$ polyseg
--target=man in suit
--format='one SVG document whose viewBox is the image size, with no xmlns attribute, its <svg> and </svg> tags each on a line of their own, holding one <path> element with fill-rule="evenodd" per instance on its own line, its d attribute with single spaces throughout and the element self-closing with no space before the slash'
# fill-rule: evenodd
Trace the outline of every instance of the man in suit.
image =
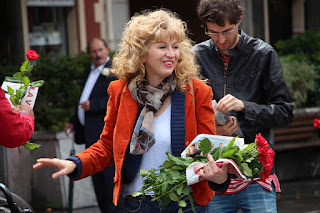
<svg viewBox="0 0 320 213">
<path fill-rule="evenodd" d="M 111 81 L 116 80 L 114 76 L 110 75 L 110 71 L 107 69 L 111 67 L 111 61 L 109 55 L 109 49 L 106 42 L 100 38 L 93 38 L 88 42 L 87 51 L 92 61 L 91 67 L 84 72 L 84 85 L 77 109 L 74 115 L 70 120 L 70 122 L 66 124 L 64 129 L 66 134 L 75 130 L 74 139 L 77 144 L 85 144 L 87 149 L 89 147 L 99 139 L 104 126 L 104 118 L 106 114 L 106 110 L 108 98 L 107 90 Z M 92 176 L 95 192 L 100 209 L 102 213 L 112 212 L 116 211 L 116 208 L 112 202 L 113 194 L 113 188 L 114 166 L 110 167 L 106 167 L 102 172 L 97 173 Z"/>
</svg>

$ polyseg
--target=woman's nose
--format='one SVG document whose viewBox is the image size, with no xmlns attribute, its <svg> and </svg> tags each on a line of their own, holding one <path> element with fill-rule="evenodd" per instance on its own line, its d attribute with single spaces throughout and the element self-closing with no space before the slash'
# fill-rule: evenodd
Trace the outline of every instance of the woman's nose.
<svg viewBox="0 0 320 213">
<path fill-rule="evenodd" d="M 168 48 L 166 55 L 169 57 L 174 57 L 175 55 L 174 50 L 172 48 Z"/>
</svg>

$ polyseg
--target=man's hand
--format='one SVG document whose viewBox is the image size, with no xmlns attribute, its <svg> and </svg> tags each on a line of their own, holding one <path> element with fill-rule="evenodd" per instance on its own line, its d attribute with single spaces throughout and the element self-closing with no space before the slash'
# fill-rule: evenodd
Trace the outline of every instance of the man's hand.
<svg viewBox="0 0 320 213">
<path fill-rule="evenodd" d="M 72 123 L 66 123 L 65 128 L 64 126 L 64 131 L 67 136 L 72 132 L 74 127 Z M 69 132 L 68 130 L 69 128 Z"/>
<path fill-rule="evenodd" d="M 225 96 L 217 103 L 215 109 L 223 113 L 227 113 L 233 110 L 238 112 L 243 111 L 245 110 L 244 105 L 242 101 L 229 94 Z"/>
<path fill-rule="evenodd" d="M 227 136 L 231 136 L 237 131 L 239 127 L 237 122 L 237 118 L 233 116 L 229 116 L 230 119 L 228 123 L 224 125 L 216 125 L 216 134 L 219 135 Z"/>
<path fill-rule="evenodd" d="M 33 119 L 35 119 L 34 112 L 32 108 L 27 104 L 26 103 L 22 103 L 21 105 L 14 106 L 13 105 L 12 110 L 20 113 L 26 113 L 30 115 L 30 117 L 31 115 Z"/>
<path fill-rule="evenodd" d="M 86 111 L 89 111 L 90 109 L 90 102 L 91 101 L 87 100 L 86 101 L 79 103 L 79 107 L 83 108 L 85 112 Z"/>
</svg>

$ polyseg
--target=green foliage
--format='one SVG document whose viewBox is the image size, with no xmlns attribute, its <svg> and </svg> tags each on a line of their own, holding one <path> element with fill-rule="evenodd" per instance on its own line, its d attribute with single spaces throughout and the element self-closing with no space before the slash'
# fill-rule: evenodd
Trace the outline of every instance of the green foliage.
<svg viewBox="0 0 320 213">
<path fill-rule="evenodd" d="M 36 102 L 34 109 L 36 118 L 36 130 L 51 130 L 55 131 L 62 130 L 65 124 L 74 113 L 75 108 L 77 105 L 81 93 L 81 89 L 83 81 L 83 71 L 90 66 L 90 57 L 85 53 L 81 53 L 75 56 L 51 55 L 41 54 L 32 73 L 32 78 L 37 79 L 43 79 L 46 83 L 39 90 Z"/>
<path fill-rule="evenodd" d="M 315 66 L 308 60 L 306 56 L 302 54 L 292 55 L 279 56 L 280 60 L 283 70 L 285 79 L 287 83 L 294 100 L 296 107 L 302 107 L 307 105 L 308 95 L 317 92 L 319 87 L 317 83 L 319 79 L 319 74 L 316 70 Z"/>
<path fill-rule="evenodd" d="M 194 162 L 208 163 L 208 159 L 207 156 L 201 155 L 197 155 L 194 157 L 188 157 L 184 158 L 180 157 L 176 157 L 167 152 L 167 157 L 164 163 L 160 167 L 159 169 L 152 168 L 149 170 L 141 170 L 140 174 L 143 180 L 143 186 L 140 191 L 134 192 L 132 195 L 133 197 L 142 196 L 143 199 L 148 192 L 154 192 L 152 201 L 161 201 L 161 205 L 167 205 L 172 202 L 177 202 L 180 208 L 178 212 L 183 212 L 183 207 L 185 207 L 186 203 L 183 199 L 184 195 L 189 197 L 194 213 L 193 199 L 190 193 L 188 185 L 187 186 L 186 171 L 187 167 Z M 257 142 L 246 144 L 241 147 L 234 145 L 236 137 L 229 142 L 228 146 L 222 148 L 221 152 L 220 147 L 214 148 L 209 154 L 213 155 L 214 160 L 221 158 L 225 158 L 232 159 L 239 167 L 242 172 L 249 178 L 260 175 L 264 168 L 262 164 L 259 160 L 259 153 L 257 149 Z M 200 146 L 202 153 L 208 153 L 211 148 L 211 143 L 208 138 L 204 138 L 201 142 Z"/>
<path fill-rule="evenodd" d="M 320 86 L 319 80 L 320 72 L 320 29 L 312 29 L 314 30 L 309 30 L 302 34 L 293 36 L 293 37 L 287 40 L 281 40 L 276 43 L 275 47 L 280 57 L 280 60 L 284 71 L 284 75 L 293 96 L 295 103 L 297 107 L 314 107 L 320 105 L 320 96 L 319 92 Z"/>
<path fill-rule="evenodd" d="M 230 142 L 227 147 L 223 147 L 221 151 L 220 148 L 221 147 L 217 147 L 212 150 L 210 154 L 213 156 L 214 160 L 218 160 L 220 158 L 226 158 L 231 159 L 238 165 L 240 169 L 247 177 L 251 178 L 255 176 L 259 176 L 259 175 L 263 168 L 263 166 L 259 161 L 259 153 L 257 150 L 257 146 L 256 142 L 250 143 L 251 144 L 246 144 L 241 147 L 234 145 L 234 144 L 236 137 L 230 141 Z M 209 160 L 203 158 L 203 162 L 205 163 Z"/>
<path fill-rule="evenodd" d="M 144 184 L 141 190 L 136 192 L 131 195 L 135 197 L 142 195 L 144 196 L 147 193 L 153 191 L 154 195 L 152 201 L 161 201 L 162 205 L 167 205 L 172 202 L 178 202 L 179 208 L 180 206 L 179 212 L 183 212 L 182 208 L 187 206 L 186 202 L 182 199 L 184 196 L 188 196 L 191 202 L 192 208 L 194 212 L 193 199 L 190 193 L 189 188 L 187 184 L 186 173 L 186 169 L 190 164 L 194 162 L 194 159 L 190 157 L 184 158 L 174 156 L 167 152 L 167 157 L 165 161 L 160 167 L 160 169 L 155 169 L 153 168 L 147 171 L 142 169 L 139 174 L 142 176 Z"/>
<path fill-rule="evenodd" d="M 275 46 L 277 50 L 280 55 L 297 54 L 302 53 L 306 54 L 308 58 L 310 58 L 312 62 L 315 61 L 320 61 L 319 55 L 320 49 L 319 50 L 320 44 L 320 29 L 311 29 L 313 30 L 309 30 L 302 34 L 292 36 L 290 39 L 286 40 L 281 40 L 276 43 Z"/>
</svg>

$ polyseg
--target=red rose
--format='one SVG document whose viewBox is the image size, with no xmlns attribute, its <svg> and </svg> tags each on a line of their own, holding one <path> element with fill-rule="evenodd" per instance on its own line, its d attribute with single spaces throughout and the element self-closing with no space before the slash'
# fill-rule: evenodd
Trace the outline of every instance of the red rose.
<svg viewBox="0 0 320 213">
<path fill-rule="evenodd" d="M 257 149 L 260 154 L 259 155 L 259 156 L 266 155 L 268 153 L 269 147 L 268 146 L 264 146 L 262 147 L 258 147 Z"/>
<path fill-rule="evenodd" d="M 265 179 L 269 177 L 273 166 L 274 154 L 275 154 L 273 150 L 270 147 L 267 151 L 263 150 L 263 154 L 260 154 L 259 156 L 259 160 L 263 166 L 264 167 L 262 172 L 260 173 L 260 177 L 263 179 Z"/>
<path fill-rule="evenodd" d="M 316 119 L 315 119 L 313 123 L 313 124 L 316 128 L 320 128 L 320 120 Z"/>
<path fill-rule="evenodd" d="M 28 49 L 26 55 L 29 61 L 30 59 L 30 61 L 33 60 L 40 58 L 39 57 L 36 51 Z"/>
<path fill-rule="evenodd" d="M 261 137 L 261 133 L 260 132 L 257 136 L 256 134 L 256 142 L 258 146 L 258 147 L 269 146 L 269 144 L 267 140 L 262 136 Z"/>
</svg>

